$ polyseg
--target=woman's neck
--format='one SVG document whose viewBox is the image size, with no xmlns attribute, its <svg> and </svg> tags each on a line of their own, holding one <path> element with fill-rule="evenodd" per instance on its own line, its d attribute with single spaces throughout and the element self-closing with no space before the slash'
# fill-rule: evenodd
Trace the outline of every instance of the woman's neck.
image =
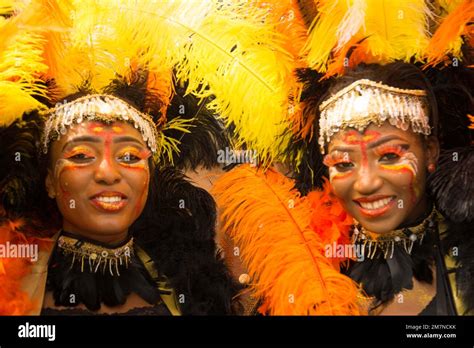
<svg viewBox="0 0 474 348">
<path fill-rule="evenodd" d="M 85 238 L 102 243 L 103 244 L 114 246 L 114 245 L 118 245 L 128 239 L 128 230 L 112 234 L 107 234 L 105 235 L 99 231 L 98 232 L 94 231 L 83 231 L 76 228 L 70 225 L 65 222 L 62 230 L 70 234 L 80 237 Z"/>
<path fill-rule="evenodd" d="M 427 199 L 426 194 L 420 201 L 412 212 L 402 224 L 399 228 L 408 227 L 416 225 L 420 223 L 427 217 L 428 217 L 431 212 L 432 208 L 432 203 Z"/>
</svg>

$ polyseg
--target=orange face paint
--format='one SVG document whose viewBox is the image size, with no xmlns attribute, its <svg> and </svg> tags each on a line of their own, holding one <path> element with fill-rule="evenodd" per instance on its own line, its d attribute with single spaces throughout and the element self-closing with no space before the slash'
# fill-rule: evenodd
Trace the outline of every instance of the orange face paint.
<svg viewBox="0 0 474 348">
<path fill-rule="evenodd" d="M 123 133 L 124 131 L 122 127 L 118 126 L 113 126 L 112 129 L 113 132 L 117 134 Z"/>
<path fill-rule="evenodd" d="M 352 130 L 347 132 L 343 140 L 346 144 L 351 145 L 359 145 L 361 150 L 362 160 L 362 167 L 366 169 L 368 164 L 367 147 L 368 143 L 375 141 L 380 137 L 380 133 L 372 130 L 366 130 L 363 135 L 354 130 Z"/>
<path fill-rule="evenodd" d="M 339 167 L 345 163 L 352 163 L 348 153 L 344 153 L 337 151 L 332 152 L 332 153 L 325 156 L 323 162 L 329 169 L 330 180 L 334 180 L 346 178 L 353 174 L 351 168 L 347 168 L 342 172 Z"/>
<path fill-rule="evenodd" d="M 410 186 L 410 191 L 412 198 L 412 202 L 415 203 L 420 193 L 415 187 L 415 183 L 418 170 L 418 160 L 414 154 L 405 150 L 400 147 L 395 146 L 389 147 L 379 149 L 381 157 L 386 154 L 391 153 L 397 154 L 399 158 L 396 162 L 392 163 L 381 163 L 380 166 L 381 169 L 393 172 L 405 173 L 409 173 L 411 175 Z"/>
<path fill-rule="evenodd" d="M 82 155 L 84 155 L 86 157 L 94 157 L 95 155 L 91 149 L 85 146 L 80 145 L 74 147 L 70 150 L 65 152 L 63 155 L 63 156 L 65 159 L 69 159 L 75 156 Z"/>
<path fill-rule="evenodd" d="M 117 158 L 122 166 L 132 169 L 148 169 L 148 164 L 147 159 L 151 156 L 151 152 L 147 149 L 139 150 L 136 147 L 128 146 L 123 149 L 117 154 Z M 131 159 L 134 163 L 129 163 L 119 160 L 122 158 L 128 158 L 129 162 Z"/>
</svg>

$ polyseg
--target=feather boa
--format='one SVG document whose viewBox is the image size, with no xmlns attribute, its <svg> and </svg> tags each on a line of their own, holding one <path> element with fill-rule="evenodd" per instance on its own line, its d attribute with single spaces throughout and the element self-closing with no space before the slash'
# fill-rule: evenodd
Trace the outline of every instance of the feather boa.
<svg viewBox="0 0 474 348">
<path fill-rule="evenodd" d="M 221 213 L 223 227 L 241 250 L 240 254 L 252 280 L 250 284 L 255 296 L 261 299 L 263 305 L 258 309 L 262 313 L 273 315 L 356 315 L 361 314 L 359 293 L 356 284 L 339 272 L 337 262 L 324 256 L 324 244 L 331 242 L 335 242 L 348 234 L 347 216 L 338 208 L 336 201 L 331 203 L 326 191 L 315 193 L 309 199 L 301 198 L 299 194 L 293 187 L 294 183 L 275 171 L 269 170 L 265 173 L 247 166 L 242 166 L 230 172 L 217 181 L 214 190 Z M 312 214 L 313 209 L 319 210 L 317 214 Z"/>
</svg>

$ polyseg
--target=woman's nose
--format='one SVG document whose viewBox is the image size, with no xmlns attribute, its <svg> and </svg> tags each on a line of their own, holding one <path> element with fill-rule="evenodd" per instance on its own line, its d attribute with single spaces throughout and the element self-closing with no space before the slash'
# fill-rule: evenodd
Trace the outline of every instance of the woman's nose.
<svg viewBox="0 0 474 348">
<path fill-rule="evenodd" d="M 117 167 L 118 164 L 114 163 L 114 159 L 104 156 L 101 160 L 95 172 L 95 178 L 96 182 L 100 183 L 104 183 L 109 185 L 117 183 L 121 180 L 121 176 L 120 172 Z"/>
<path fill-rule="evenodd" d="M 377 169 L 370 166 L 362 166 L 356 173 L 356 180 L 354 185 L 354 189 L 361 195 L 369 195 L 377 192 L 383 185 L 383 179 L 379 175 Z"/>
</svg>

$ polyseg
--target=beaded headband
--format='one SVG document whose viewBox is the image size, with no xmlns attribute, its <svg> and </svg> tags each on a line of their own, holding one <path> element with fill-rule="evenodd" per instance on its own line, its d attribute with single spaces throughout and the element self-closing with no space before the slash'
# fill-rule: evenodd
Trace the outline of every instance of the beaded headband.
<svg viewBox="0 0 474 348">
<path fill-rule="evenodd" d="M 47 111 L 49 116 L 46 122 L 42 138 L 42 149 L 44 154 L 47 154 L 50 142 L 58 139 L 67 132 L 67 128 L 75 124 L 79 124 L 85 121 L 102 121 L 108 123 L 112 121 L 124 121 L 131 124 L 140 131 L 143 139 L 154 154 L 158 151 L 158 136 L 156 126 L 151 117 L 139 111 L 121 99 L 111 95 L 101 94 L 94 94 L 79 98 L 71 102 L 60 105 Z"/>
<path fill-rule="evenodd" d="M 319 123 L 320 128 L 319 143 L 322 153 L 325 154 L 325 146 L 333 135 L 343 129 L 349 127 L 362 131 L 371 124 L 381 125 L 388 120 L 390 124 L 405 131 L 411 126 L 413 132 L 427 135 L 431 133 L 428 114 L 428 103 L 425 90 L 400 89 L 365 79 L 361 79 L 342 89 L 321 104 L 319 108 L 321 113 Z"/>
</svg>

